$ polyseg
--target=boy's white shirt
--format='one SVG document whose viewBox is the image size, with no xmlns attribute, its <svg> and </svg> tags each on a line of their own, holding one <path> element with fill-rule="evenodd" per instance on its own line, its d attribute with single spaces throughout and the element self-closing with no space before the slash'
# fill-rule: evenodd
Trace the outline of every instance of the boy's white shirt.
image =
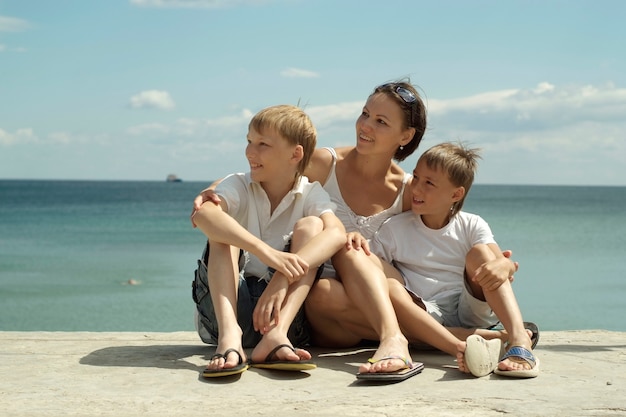
<svg viewBox="0 0 626 417">
<path fill-rule="evenodd" d="M 371 251 L 386 261 L 394 263 L 404 277 L 406 287 L 427 301 L 435 301 L 440 298 L 461 291 L 463 287 L 466 255 L 474 245 L 496 243 L 490 228 L 486 221 L 477 215 L 460 211 L 444 228 L 436 230 L 428 228 L 419 216 L 409 211 L 390 218 L 387 222 L 383 224 L 370 243 Z"/>
<path fill-rule="evenodd" d="M 226 176 L 217 186 L 214 192 L 228 205 L 227 213 L 251 233 L 273 248 L 282 251 L 297 221 L 303 217 L 310 216 L 318 217 L 327 212 L 334 212 L 336 207 L 330 200 L 329 195 L 318 182 L 310 183 L 307 177 L 302 176 L 285 196 L 271 215 L 271 206 L 267 195 L 259 183 L 252 180 L 249 173 L 237 173 Z M 252 276 L 263 277 L 267 272 L 267 266 L 250 253 L 250 258 L 245 267 L 245 276 Z"/>
</svg>

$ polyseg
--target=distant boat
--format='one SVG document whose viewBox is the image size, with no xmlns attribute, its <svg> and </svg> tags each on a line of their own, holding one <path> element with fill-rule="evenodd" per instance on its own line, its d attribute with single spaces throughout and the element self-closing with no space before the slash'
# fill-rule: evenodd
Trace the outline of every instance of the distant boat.
<svg viewBox="0 0 626 417">
<path fill-rule="evenodd" d="M 182 182 L 182 179 L 178 178 L 175 174 L 169 174 L 166 179 L 167 182 Z"/>
</svg>

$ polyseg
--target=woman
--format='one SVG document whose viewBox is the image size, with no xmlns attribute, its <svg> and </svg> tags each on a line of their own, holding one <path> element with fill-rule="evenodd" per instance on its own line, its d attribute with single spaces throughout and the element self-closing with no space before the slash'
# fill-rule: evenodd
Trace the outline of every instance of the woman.
<svg viewBox="0 0 626 417">
<path fill-rule="evenodd" d="M 408 347 L 404 337 L 395 334 L 397 319 L 390 314 L 389 288 L 385 278 L 399 275 L 392 266 L 385 265 L 385 271 L 370 266 L 367 241 L 362 242 L 360 236 L 370 240 L 382 223 L 391 216 L 411 209 L 410 174 L 404 172 L 394 161 L 402 161 L 416 150 L 425 132 L 427 121 L 425 106 L 416 90 L 409 82 L 401 81 L 377 86 L 368 98 L 356 123 L 356 146 L 333 149 L 326 148 L 315 150 L 310 168 L 304 174 L 312 181 L 320 181 L 338 207 L 336 213 L 349 233 L 356 232 L 349 237 L 347 246 L 332 258 L 336 273 L 330 267 L 314 285 L 305 303 L 308 320 L 312 328 L 312 341 L 318 345 L 343 347 L 354 346 L 364 339 L 380 339 L 380 345 L 371 362 L 360 367 L 360 372 L 379 373 L 397 369 L 402 364 L 396 359 L 376 360 L 405 355 Z M 419 316 L 412 318 L 412 326 L 401 326 L 411 341 L 428 343 L 458 358 L 460 371 L 467 372 L 463 359 L 465 343 L 449 332 L 424 310 Z"/>
</svg>

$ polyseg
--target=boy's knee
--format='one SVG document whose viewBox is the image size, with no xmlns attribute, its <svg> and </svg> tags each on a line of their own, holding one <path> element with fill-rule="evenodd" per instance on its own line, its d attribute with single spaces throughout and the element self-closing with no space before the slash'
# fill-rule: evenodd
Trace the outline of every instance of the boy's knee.
<svg viewBox="0 0 626 417">
<path fill-rule="evenodd" d="M 313 216 L 309 216 L 301 218 L 297 221 L 294 227 L 294 235 L 303 233 L 310 234 L 320 233 L 323 229 L 324 225 L 320 217 Z"/>
<path fill-rule="evenodd" d="M 291 251 L 294 252 L 311 239 L 322 231 L 324 227 L 322 220 L 318 217 L 312 216 L 304 217 L 298 220 L 294 226 L 291 241 Z"/>
<path fill-rule="evenodd" d="M 470 272 L 474 271 L 486 262 L 495 259 L 495 256 L 487 244 L 477 244 L 472 247 L 466 256 L 466 271 Z"/>
</svg>

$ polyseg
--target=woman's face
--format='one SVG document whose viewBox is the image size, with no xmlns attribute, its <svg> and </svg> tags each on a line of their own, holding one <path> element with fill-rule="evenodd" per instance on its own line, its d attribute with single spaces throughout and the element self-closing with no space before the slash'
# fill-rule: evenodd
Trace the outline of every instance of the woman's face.
<svg viewBox="0 0 626 417">
<path fill-rule="evenodd" d="M 361 113 L 356 122 L 357 148 L 360 152 L 367 153 L 377 153 L 382 152 L 394 154 L 399 146 L 404 145 L 410 141 L 410 136 L 407 141 L 408 129 L 404 129 L 404 114 L 399 104 L 392 98 L 383 93 L 378 93 L 369 97 Z"/>
</svg>

